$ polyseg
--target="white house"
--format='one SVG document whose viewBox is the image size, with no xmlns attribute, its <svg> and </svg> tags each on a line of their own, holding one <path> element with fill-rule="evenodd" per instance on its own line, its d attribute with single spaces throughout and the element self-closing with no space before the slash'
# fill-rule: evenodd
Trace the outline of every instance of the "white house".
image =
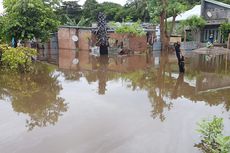
<svg viewBox="0 0 230 153">
<path fill-rule="evenodd" d="M 196 15 L 197 16 L 201 16 L 201 5 L 197 5 L 195 6 L 191 9 L 180 14 L 176 17 L 176 22 L 177 22 L 188 19 L 190 17 Z M 170 22 L 171 20 L 172 22 L 173 17 L 171 17 L 166 20 Z"/>
</svg>

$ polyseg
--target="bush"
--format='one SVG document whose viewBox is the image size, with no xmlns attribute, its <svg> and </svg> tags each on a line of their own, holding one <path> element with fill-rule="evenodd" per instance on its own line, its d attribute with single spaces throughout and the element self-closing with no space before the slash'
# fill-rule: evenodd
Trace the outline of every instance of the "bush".
<svg viewBox="0 0 230 153">
<path fill-rule="evenodd" d="M 28 71 L 31 69 L 32 63 L 32 57 L 36 56 L 37 55 L 37 51 L 34 49 L 29 48 L 25 47 L 12 48 L 7 46 L 8 45 L 0 45 L 0 52 L 2 53 L 1 62 L 1 66 L 4 68 L 9 69 L 15 71 L 13 70 L 22 71 Z"/>
<path fill-rule="evenodd" d="M 221 25 L 219 29 L 221 30 L 221 33 L 223 36 L 224 41 L 227 41 L 229 33 L 230 33 L 230 23 L 225 23 L 221 24 Z"/>
<path fill-rule="evenodd" d="M 142 36 L 146 34 L 144 31 L 144 30 L 140 25 L 140 21 L 133 23 L 131 23 L 131 25 L 126 23 L 122 23 L 122 25 L 116 28 L 115 32 L 117 33 L 128 34 L 139 36 Z"/>
<path fill-rule="evenodd" d="M 197 131 L 201 134 L 202 134 L 201 137 L 202 138 L 201 143 L 197 145 L 203 152 L 214 153 L 229 153 L 230 151 L 230 136 L 224 136 L 223 133 L 223 118 L 218 118 L 215 115 L 211 121 L 207 120 L 202 120 L 199 124 L 198 122 L 199 128 Z"/>
</svg>

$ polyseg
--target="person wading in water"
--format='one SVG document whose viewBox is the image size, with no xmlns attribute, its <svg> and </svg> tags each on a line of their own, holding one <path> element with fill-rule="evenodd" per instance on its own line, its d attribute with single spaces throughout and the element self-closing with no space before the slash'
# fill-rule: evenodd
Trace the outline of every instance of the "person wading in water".
<svg viewBox="0 0 230 153">
<path fill-rule="evenodd" d="M 184 63 L 184 57 L 181 52 L 180 46 L 180 42 L 176 42 L 178 43 L 174 43 L 174 47 L 175 47 L 176 54 L 178 61 L 179 71 L 180 73 L 184 73 L 185 72 Z"/>
</svg>

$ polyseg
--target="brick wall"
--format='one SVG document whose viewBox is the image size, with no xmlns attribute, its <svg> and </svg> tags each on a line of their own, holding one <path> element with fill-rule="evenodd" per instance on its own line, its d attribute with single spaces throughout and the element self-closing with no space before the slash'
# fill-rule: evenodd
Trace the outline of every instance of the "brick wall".
<svg viewBox="0 0 230 153">
<path fill-rule="evenodd" d="M 132 50 L 132 51 L 139 52 L 144 52 L 147 48 L 147 37 L 145 36 L 133 36 L 126 34 L 110 33 L 109 34 L 109 38 L 110 36 L 109 42 L 110 40 L 110 46 L 113 47 L 116 40 L 118 40 L 118 44 L 120 44 L 121 40 L 122 42 L 123 40 L 124 48 L 128 48 Z"/>
<path fill-rule="evenodd" d="M 93 35 L 90 29 L 86 29 L 67 27 L 62 27 L 64 28 L 59 28 L 58 35 L 59 51 L 61 52 L 61 49 L 65 49 L 76 50 L 77 48 L 80 50 L 89 50 L 90 48 L 90 46 L 92 46 L 96 45 L 96 40 L 95 35 Z M 124 42 L 123 43 L 124 48 L 132 49 L 130 50 L 137 52 L 142 52 L 146 51 L 147 47 L 147 37 L 145 36 L 133 36 L 126 34 L 119 34 L 111 32 L 111 33 L 108 34 L 109 38 L 110 46 L 113 47 L 117 39 L 119 46 L 120 42 Z M 72 38 L 73 35 L 77 35 L 79 40 L 76 42 L 73 41 Z"/>
<path fill-rule="evenodd" d="M 92 35 L 91 30 L 79 29 L 78 35 L 79 39 L 78 44 L 80 46 L 78 46 L 80 50 L 89 50 L 90 48 L 92 37 Z"/>
<path fill-rule="evenodd" d="M 59 28 L 58 33 L 58 43 L 59 49 L 76 49 L 77 45 L 76 47 L 77 44 L 72 40 L 72 36 L 75 35 L 77 35 L 77 29 L 73 28 Z"/>
</svg>

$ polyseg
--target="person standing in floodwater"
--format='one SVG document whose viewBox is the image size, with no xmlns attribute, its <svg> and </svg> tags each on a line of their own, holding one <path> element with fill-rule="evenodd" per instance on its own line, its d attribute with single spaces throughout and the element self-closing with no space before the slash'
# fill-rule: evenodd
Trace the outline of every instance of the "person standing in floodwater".
<svg viewBox="0 0 230 153">
<path fill-rule="evenodd" d="M 178 42 L 174 44 L 175 49 L 177 58 L 178 60 L 179 71 L 180 73 L 184 73 L 185 72 L 184 63 L 184 56 L 182 54 L 180 47 L 180 42 Z"/>
</svg>

